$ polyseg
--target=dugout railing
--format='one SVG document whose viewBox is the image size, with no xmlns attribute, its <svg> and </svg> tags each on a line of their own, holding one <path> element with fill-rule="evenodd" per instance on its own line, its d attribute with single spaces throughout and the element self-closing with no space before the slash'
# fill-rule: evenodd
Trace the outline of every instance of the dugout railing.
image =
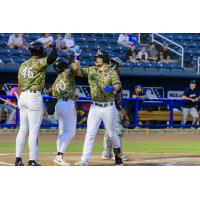
<svg viewBox="0 0 200 200">
<path fill-rule="evenodd" d="M 182 103 L 188 101 L 186 100 L 180 99 L 158 98 L 123 98 L 124 103 L 126 108 L 127 106 L 129 101 L 134 101 L 134 112 L 133 116 L 131 116 L 134 122 L 135 123 L 129 124 L 129 128 L 141 127 L 139 128 L 168 128 L 166 127 L 173 128 L 182 128 L 180 127 L 187 128 L 194 127 L 191 123 L 184 125 L 183 126 L 180 122 L 182 118 L 180 109 L 178 112 L 178 116 L 174 114 L 174 106 L 180 105 L 178 106 L 181 107 Z M 168 105 L 168 110 L 164 111 L 160 111 L 156 112 L 152 111 L 141 111 L 141 101 L 143 105 L 145 103 L 149 105 L 149 107 L 154 104 L 161 105 L 163 104 Z M 19 110 L 20 109 L 16 108 L 16 124 L 12 124 L 0 123 L 0 127 L 18 127 L 20 122 L 19 117 Z M 77 100 L 77 103 L 81 104 L 82 103 L 91 103 L 91 98 L 81 97 Z M 148 123 L 148 124 L 142 121 L 151 121 L 151 117 L 153 121 L 153 119 L 156 118 L 161 119 L 157 121 L 166 121 L 166 123 Z M 46 128 L 57 127 L 57 123 L 53 124 L 42 124 L 41 126 L 42 128 Z M 12 99 L 16 100 L 16 105 L 17 103 L 17 98 L 14 96 L 8 96 L 0 95 L 0 98 L 6 99 Z M 50 96 L 43 96 L 44 101 L 45 100 L 49 100 L 53 98 Z M 77 128 L 82 128 L 86 127 L 86 124 L 80 124 L 82 125 L 77 125 Z M 143 116 L 145 116 L 145 114 L 149 116 L 149 119 Z M 160 117 L 155 115 L 160 114 Z M 174 120 L 174 117 L 176 117 L 176 120 Z M 189 120 L 190 122 L 191 120 L 191 116 Z M 195 126 L 199 128 L 199 125 Z M 178 121 L 179 123 L 176 122 Z"/>
</svg>

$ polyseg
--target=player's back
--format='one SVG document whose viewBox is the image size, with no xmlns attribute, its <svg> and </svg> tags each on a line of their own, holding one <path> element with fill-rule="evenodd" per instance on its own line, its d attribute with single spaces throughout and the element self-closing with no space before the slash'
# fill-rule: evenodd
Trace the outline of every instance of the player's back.
<svg viewBox="0 0 200 200">
<path fill-rule="evenodd" d="M 75 100 L 75 79 L 74 75 L 70 69 L 68 69 L 59 74 L 57 78 L 52 86 L 53 90 L 53 96 L 57 98 L 63 99 L 65 98 L 69 98 Z"/>
<path fill-rule="evenodd" d="M 43 89 L 45 82 L 45 77 L 46 73 L 45 73 L 47 65 L 47 59 L 46 57 L 44 58 L 37 59 L 35 58 L 31 58 L 25 62 L 20 65 L 18 75 L 18 83 L 19 87 L 22 91 L 29 90 L 41 91 Z"/>
</svg>

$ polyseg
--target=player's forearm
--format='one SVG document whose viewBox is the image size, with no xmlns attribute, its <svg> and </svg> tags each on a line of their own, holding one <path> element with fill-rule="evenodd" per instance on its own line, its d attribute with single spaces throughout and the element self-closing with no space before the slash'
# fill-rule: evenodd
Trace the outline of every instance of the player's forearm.
<svg viewBox="0 0 200 200">
<path fill-rule="evenodd" d="M 88 68 L 81 68 L 81 65 L 76 74 L 76 76 L 83 77 L 87 77 L 88 76 L 87 69 Z"/>
<path fill-rule="evenodd" d="M 114 87 L 114 89 L 116 92 L 120 90 L 121 89 L 121 85 L 119 84 L 115 84 Z"/>
<path fill-rule="evenodd" d="M 53 47 L 48 57 L 47 56 L 47 61 L 48 65 L 52 64 L 57 58 L 57 52 L 56 47 Z"/>
<path fill-rule="evenodd" d="M 185 100 L 190 100 L 191 101 L 193 99 L 186 96 L 181 97 Z"/>
</svg>

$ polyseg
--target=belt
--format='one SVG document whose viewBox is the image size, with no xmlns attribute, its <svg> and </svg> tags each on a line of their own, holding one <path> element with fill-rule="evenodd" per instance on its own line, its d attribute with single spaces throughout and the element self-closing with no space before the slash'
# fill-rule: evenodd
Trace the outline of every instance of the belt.
<svg viewBox="0 0 200 200">
<path fill-rule="evenodd" d="M 58 99 L 58 101 L 68 101 L 70 99 L 66 98 L 62 98 Z"/>
<path fill-rule="evenodd" d="M 30 92 L 33 93 L 40 92 L 42 91 L 34 90 L 25 90 L 21 92 Z"/>
<path fill-rule="evenodd" d="M 112 102 L 99 103 L 97 102 L 92 102 L 92 104 L 100 107 L 105 107 L 110 106 L 115 104 Z"/>
</svg>

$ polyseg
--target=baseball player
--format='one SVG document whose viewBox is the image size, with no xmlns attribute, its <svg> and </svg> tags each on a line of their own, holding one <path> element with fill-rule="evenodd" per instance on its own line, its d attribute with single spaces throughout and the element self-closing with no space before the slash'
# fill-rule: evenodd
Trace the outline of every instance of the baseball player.
<svg viewBox="0 0 200 200">
<path fill-rule="evenodd" d="M 112 145 L 114 150 L 115 160 L 115 165 L 123 165 L 121 157 L 121 150 L 120 141 L 115 128 L 115 105 L 114 101 L 115 101 L 113 92 L 120 90 L 121 86 L 120 80 L 118 75 L 115 70 L 114 70 L 109 67 L 110 59 L 109 55 L 108 55 L 107 51 L 102 50 L 98 50 L 98 51 L 95 57 L 96 61 L 94 66 L 86 68 L 82 68 L 80 71 L 82 76 L 87 76 L 90 87 L 92 103 L 89 111 L 87 123 L 87 131 L 85 139 L 82 157 L 80 162 L 76 163 L 76 165 L 83 166 L 87 166 L 93 146 L 96 134 L 102 121 L 103 121 L 107 132 L 112 141 Z"/>
<path fill-rule="evenodd" d="M 122 139 L 123 135 L 122 130 L 123 129 L 122 122 L 120 118 L 120 115 L 123 109 L 122 106 L 122 90 L 120 87 L 120 90 L 115 93 L 115 107 L 116 105 L 115 114 L 115 125 L 116 131 L 120 139 L 120 142 L 122 148 Z M 104 149 L 102 155 L 102 160 L 107 160 L 111 159 L 112 155 L 112 142 L 106 130 L 105 133 L 104 137 L 103 144 Z M 121 61 L 120 59 L 116 57 L 117 58 L 111 58 L 111 63 L 110 67 L 116 71 L 119 75 L 120 71 L 119 70 Z M 127 161 L 128 159 L 129 158 L 125 155 L 122 155 L 122 159 L 123 161 Z M 127 118 L 128 121 L 126 121 L 128 124 L 125 125 L 128 126 L 129 121 L 128 117 Z"/>
<path fill-rule="evenodd" d="M 44 48 L 42 43 L 38 42 L 34 42 L 30 44 L 29 49 L 31 55 L 30 59 L 20 65 L 18 74 L 18 78 L 19 96 L 18 106 L 20 110 L 20 126 L 18 134 L 16 140 L 16 157 L 15 166 L 24 166 L 22 159 L 22 154 L 26 135 L 29 130 L 29 137 L 28 141 L 29 149 L 29 157 L 28 166 L 38 166 L 40 165 L 36 162 L 37 158 L 37 152 L 38 148 L 37 146 L 39 130 L 42 121 L 43 113 L 43 99 L 41 93 L 44 87 L 45 79 L 45 74 L 47 66 L 51 64 L 56 60 L 57 56 L 57 52 L 55 46 L 55 44 L 51 44 L 51 53 L 47 56 Z"/>
<path fill-rule="evenodd" d="M 68 166 L 71 164 L 66 162 L 63 159 L 63 155 L 67 147 L 74 136 L 76 131 L 76 125 L 77 119 L 75 105 L 76 96 L 75 93 L 75 77 L 77 69 L 75 68 L 78 66 L 72 64 L 70 69 L 69 66 L 70 66 L 66 60 L 62 58 L 58 58 L 55 62 L 53 66 L 55 70 L 58 74 L 58 76 L 54 83 L 52 87 L 53 89 L 53 97 L 58 99 L 57 103 L 55 107 L 56 118 L 58 119 L 59 130 L 59 134 L 57 138 L 57 154 L 54 160 L 52 161 L 57 165 L 64 166 Z"/>
<path fill-rule="evenodd" d="M 192 124 L 193 126 L 197 125 L 197 122 L 199 118 L 199 115 L 197 110 L 198 100 L 200 99 L 200 95 L 199 91 L 196 86 L 196 82 L 195 80 L 191 80 L 188 89 L 187 87 L 185 91 L 184 90 L 183 97 L 181 97 L 185 100 L 189 100 L 187 102 L 183 102 L 182 109 L 182 125 L 184 125 L 186 124 L 188 115 L 191 115 L 193 119 Z"/>
</svg>

